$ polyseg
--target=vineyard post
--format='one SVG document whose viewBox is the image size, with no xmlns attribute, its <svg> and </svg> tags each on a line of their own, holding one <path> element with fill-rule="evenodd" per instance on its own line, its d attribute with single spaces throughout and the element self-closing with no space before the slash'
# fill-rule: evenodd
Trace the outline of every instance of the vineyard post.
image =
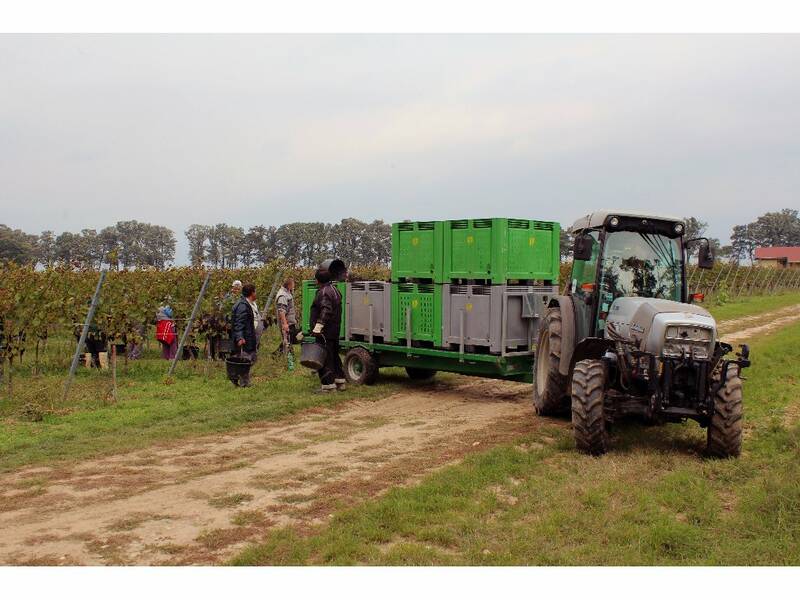
<svg viewBox="0 0 800 600">
<path fill-rule="evenodd" d="M 792 272 L 790 276 L 787 280 L 784 285 L 784 289 L 786 290 L 790 290 L 794 288 L 794 284 L 797 274 L 798 273 Z"/>
<path fill-rule="evenodd" d="M 274 280 L 269 294 L 265 303 L 264 308 L 261 313 L 262 319 L 267 317 L 267 315 L 273 300 L 273 295 L 276 294 L 277 288 L 283 274 L 283 272 L 279 270 L 276 274 L 276 276 Z"/>
<path fill-rule="evenodd" d="M 768 275 L 768 271 L 766 267 L 757 267 L 756 274 L 748 290 L 748 295 L 751 296 L 755 295 L 758 288 L 759 280 L 764 279 L 762 276 Z"/>
<path fill-rule="evenodd" d="M 702 283 L 705 271 L 705 269 L 702 269 L 700 274 L 700 278 L 698 280 L 696 284 L 696 291 L 699 293 L 701 289 L 701 287 L 700 287 Z"/>
<path fill-rule="evenodd" d="M 783 268 L 780 276 L 773 284 L 770 291 L 773 293 L 777 292 L 781 287 L 781 285 L 786 277 L 786 273 L 788 272 L 788 268 Z"/>
<path fill-rule="evenodd" d="M 736 263 L 731 259 L 731 260 L 730 264 L 731 268 L 723 281 L 721 282 L 720 287 L 725 287 L 731 274 L 735 270 L 737 270 L 737 275 L 738 273 L 738 264 Z M 734 283 L 735 281 L 735 276 L 734 278 Z"/>
<path fill-rule="evenodd" d="M 709 295 L 713 293 L 716 288 L 716 286 L 724 270 L 724 264 L 722 264 L 716 278 L 715 278 L 713 283 L 708 293 Z"/>
<path fill-rule="evenodd" d="M 98 305 L 101 289 L 107 274 L 107 270 L 102 270 L 93 296 L 91 302 L 74 355 L 72 360 L 68 377 L 65 383 L 62 399 L 62 403 L 66 402 L 69 390 L 78 364 L 79 358 L 85 344 L 89 329 Z"/>
<path fill-rule="evenodd" d="M 112 343 L 111 346 L 112 388 L 112 397 L 115 403 L 117 402 L 117 347 L 116 343 Z"/>
<path fill-rule="evenodd" d="M 777 288 L 785 273 L 785 271 L 778 268 L 776 268 L 776 273 L 766 290 L 767 294 L 775 292 Z"/>
<path fill-rule="evenodd" d="M 788 289 L 794 289 L 800 281 L 800 269 L 796 269 L 796 272 L 790 281 L 791 282 L 787 285 Z"/>
<path fill-rule="evenodd" d="M 752 267 L 749 267 L 747 271 L 744 279 L 742 283 L 740 284 L 741 286 L 738 291 L 736 297 L 737 299 L 741 296 L 742 292 L 747 286 L 748 281 L 750 276 L 753 269 Z"/>
<path fill-rule="evenodd" d="M 734 277 L 729 287 L 727 288 L 730 292 L 730 296 L 732 297 L 734 290 L 735 292 L 736 287 L 736 283 L 740 270 L 740 266 L 737 261 L 736 265 Z M 724 286 L 727 282 L 727 281 L 723 283 Z"/>
<path fill-rule="evenodd" d="M 173 359 L 168 372 L 168 376 L 172 375 L 175 369 L 177 362 L 182 354 L 183 347 L 191 329 L 195 318 L 199 309 L 211 276 L 211 272 L 209 271 L 206 276 L 199 293 L 192 311 L 182 335 L 174 358 Z"/>
<path fill-rule="evenodd" d="M 777 273 L 777 268 L 767 268 L 767 275 L 762 283 L 761 292 L 762 295 L 767 293 L 770 284 L 774 279 Z"/>
</svg>

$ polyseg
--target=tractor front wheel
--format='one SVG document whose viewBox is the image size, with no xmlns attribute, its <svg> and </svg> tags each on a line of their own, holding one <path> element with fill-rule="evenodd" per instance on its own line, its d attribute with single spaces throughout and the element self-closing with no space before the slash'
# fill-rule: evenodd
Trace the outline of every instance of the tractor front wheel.
<svg viewBox="0 0 800 600">
<path fill-rule="evenodd" d="M 603 362 L 599 360 L 581 360 L 575 366 L 572 379 L 572 417 L 573 433 L 577 449 L 582 452 L 593 455 L 601 455 L 608 451 L 609 443 L 604 411 L 606 372 Z"/>
<path fill-rule="evenodd" d="M 707 430 L 707 451 L 710 456 L 721 458 L 726 458 L 739 456 L 741 451 L 743 406 L 742 399 L 742 382 L 738 372 L 739 367 L 735 364 L 728 364 L 724 383 L 715 394 L 714 401 L 714 412 Z"/>
</svg>

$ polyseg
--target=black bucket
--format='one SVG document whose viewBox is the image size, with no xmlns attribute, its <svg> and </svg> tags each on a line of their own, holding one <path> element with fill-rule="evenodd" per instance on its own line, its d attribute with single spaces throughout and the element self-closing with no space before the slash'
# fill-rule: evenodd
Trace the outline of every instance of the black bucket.
<svg viewBox="0 0 800 600">
<path fill-rule="evenodd" d="M 248 374 L 252 364 L 251 360 L 242 354 L 226 357 L 226 367 L 228 378 L 232 381 L 236 382 L 243 376 Z"/>
<path fill-rule="evenodd" d="M 308 368 L 317 371 L 321 369 L 325 362 L 327 351 L 324 346 L 315 342 L 310 343 L 303 343 L 301 346 L 301 351 L 300 364 Z"/>
</svg>

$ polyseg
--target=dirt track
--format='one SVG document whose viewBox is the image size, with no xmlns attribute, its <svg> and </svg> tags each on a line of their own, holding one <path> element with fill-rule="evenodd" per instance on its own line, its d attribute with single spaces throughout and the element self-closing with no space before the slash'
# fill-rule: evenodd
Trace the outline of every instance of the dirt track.
<svg viewBox="0 0 800 600">
<path fill-rule="evenodd" d="M 35 467 L 0 476 L 0 564 L 206 564 L 220 562 L 270 528 L 282 524 L 313 525 L 326 519 L 333 511 L 397 485 L 412 482 L 428 471 L 536 428 L 543 423 L 568 428 L 568 422 L 534 418 L 529 399 L 530 385 L 464 378 L 457 384 L 433 384 L 414 388 L 375 402 L 354 400 L 334 409 L 310 410 L 283 421 L 261 424 L 225 434 L 192 439 L 63 467 Z M 738 342 L 800 318 L 800 306 L 720 324 L 728 341 Z"/>
</svg>

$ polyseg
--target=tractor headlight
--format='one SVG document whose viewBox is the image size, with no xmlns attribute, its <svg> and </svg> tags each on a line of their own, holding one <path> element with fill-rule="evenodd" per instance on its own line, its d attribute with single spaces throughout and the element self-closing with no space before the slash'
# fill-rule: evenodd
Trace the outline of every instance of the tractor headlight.
<svg viewBox="0 0 800 600">
<path fill-rule="evenodd" d="M 684 225 L 681 223 L 676 223 L 674 227 L 674 229 L 675 233 L 679 235 L 683 233 L 684 229 Z"/>
<path fill-rule="evenodd" d="M 620 222 L 618 217 L 614 216 L 615 217 L 611 217 L 609 221 L 609 225 L 614 228 L 618 226 Z"/>
</svg>

